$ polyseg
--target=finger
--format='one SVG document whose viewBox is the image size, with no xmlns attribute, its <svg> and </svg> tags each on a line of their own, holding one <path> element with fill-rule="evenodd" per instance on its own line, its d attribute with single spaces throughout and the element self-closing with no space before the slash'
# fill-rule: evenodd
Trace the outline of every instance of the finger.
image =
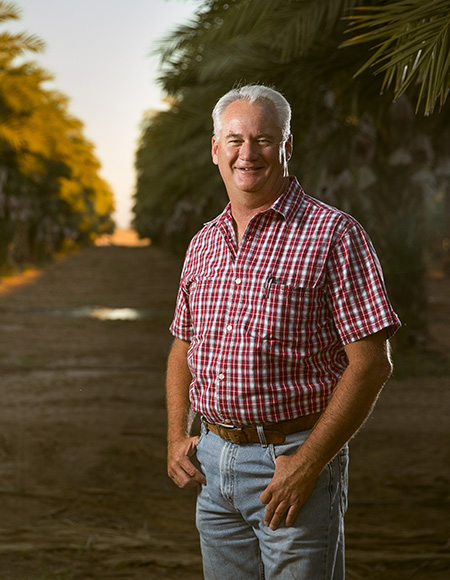
<svg viewBox="0 0 450 580">
<path fill-rule="evenodd" d="M 299 512 L 300 508 L 299 506 L 294 506 L 294 505 L 290 507 L 286 516 L 286 526 L 288 527 L 294 525 L 296 519 Z"/>
<path fill-rule="evenodd" d="M 182 460 L 173 464 L 169 468 L 168 473 L 171 478 L 179 488 L 195 487 L 201 484 L 206 485 L 206 479 L 203 473 L 196 468 L 186 457 Z"/>
<path fill-rule="evenodd" d="M 272 498 L 272 496 L 271 492 L 266 489 L 261 493 L 260 498 L 261 503 L 266 504 L 268 504 Z"/>
<path fill-rule="evenodd" d="M 168 475 L 179 488 L 184 488 L 189 486 L 191 479 L 183 470 L 176 468 L 170 468 L 168 471 Z"/>
<path fill-rule="evenodd" d="M 195 466 L 186 456 L 180 462 L 180 466 L 185 472 L 185 473 L 199 483 L 206 484 L 206 479 L 203 473 L 198 469 Z"/>
<path fill-rule="evenodd" d="M 194 481 L 197 486 L 201 484 L 206 485 L 206 479 L 202 472 L 198 469 L 186 458 L 180 465 L 180 466 L 184 472 L 190 479 Z"/>
<path fill-rule="evenodd" d="M 266 509 L 264 520 L 264 524 L 273 530 L 277 529 L 289 507 L 283 503 L 273 506 L 269 503 Z"/>
<path fill-rule="evenodd" d="M 194 471 L 189 473 L 190 478 L 192 479 L 199 484 L 207 485 L 206 484 L 206 478 L 202 472 L 195 468 L 194 467 Z"/>
<path fill-rule="evenodd" d="M 183 475 L 176 475 L 172 478 L 175 483 L 179 488 L 184 489 L 185 489 L 198 486 L 197 482 L 196 482 L 191 478 L 185 474 L 181 474 Z"/>
<path fill-rule="evenodd" d="M 195 436 L 197 437 L 192 437 L 190 440 L 190 446 L 187 453 L 188 457 L 191 457 L 195 455 L 197 451 L 197 445 L 199 438 L 199 436 Z"/>
<path fill-rule="evenodd" d="M 197 475 L 192 476 L 186 473 L 182 468 L 178 470 L 173 472 L 169 474 L 170 476 L 177 486 L 183 489 L 187 488 L 198 487 L 202 483 L 201 478 Z"/>
</svg>

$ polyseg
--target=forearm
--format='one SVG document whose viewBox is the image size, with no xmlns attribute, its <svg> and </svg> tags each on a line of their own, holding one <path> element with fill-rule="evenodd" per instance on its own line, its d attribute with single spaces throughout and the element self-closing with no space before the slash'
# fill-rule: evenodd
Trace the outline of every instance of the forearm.
<svg viewBox="0 0 450 580">
<path fill-rule="evenodd" d="M 169 357 L 168 362 L 166 387 L 167 399 L 168 425 L 168 474 L 179 487 L 184 488 L 197 486 L 201 484 L 207 484 L 204 476 L 193 464 L 190 459 L 196 452 L 198 437 L 189 437 L 189 418 L 190 414 L 189 393 L 189 387 L 192 379 L 187 362 L 188 343 L 175 338 Z"/>
<path fill-rule="evenodd" d="M 344 372 L 334 393 L 325 411 L 303 446 L 299 449 L 297 458 L 304 468 L 308 468 L 317 477 L 325 466 L 357 432 L 369 416 L 383 386 L 390 375 L 391 369 L 388 359 L 384 361 L 378 361 L 370 365 L 354 365 L 350 364 Z"/>
<path fill-rule="evenodd" d="M 264 523 L 276 530 L 282 518 L 286 515 L 286 525 L 292 525 L 301 507 L 309 496 L 321 471 L 343 446 L 357 431 L 369 415 L 378 395 L 391 372 L 391 367 L 384 332 L 380 332 L 346 347 L 349 364 L 342 376 L 330 401 L 322 416 L 306 440 L 293 456 L 278 456 L 274 477 L 261 495 L 261 502 L 267 505 Z"/>
<path fill-rule="evenodd" d="M 168 422 L 168 441 L 174 440 L 189 436 L 189 412 L 190 408 L 189 399 L 189 386 L 192 379 L 187 362 L 187 352 L 189 347 L 189 343 L 175 338 L 168 360 L 166 384 L 166 391 Z"/>
</svg>

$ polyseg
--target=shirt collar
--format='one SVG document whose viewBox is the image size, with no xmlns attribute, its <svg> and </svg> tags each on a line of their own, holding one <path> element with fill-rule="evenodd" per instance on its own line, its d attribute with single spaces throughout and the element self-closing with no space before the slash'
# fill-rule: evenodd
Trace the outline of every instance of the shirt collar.
<svg viewBox="0 0 450 580">
<path fill-rule="evenodd" d="M 295 176 L 290 176 L 290 184 L 286 190 L 281 194 L 273 204 L 270 209 L 281 214 L 287 222 L 290 222 L 301 208 L 304 195 L 303 190 Z"/>
<path fill-rule="evenodd" d="M 301 208 L 304 195 L 304 192 L 300 184 L 295 176 L 290 176 L 290 183 L 286 190 L 282 193 L 270 207 L 262 213 L 266 211 L 274 211 L 278 213 L 288 222 L 290 222 Z M 211 221 L 204 225 L 217 225 L 226 221 L 232 220 L 231 213 L 231 203 L 229 202 L 221 214 Z"/>
</svg>

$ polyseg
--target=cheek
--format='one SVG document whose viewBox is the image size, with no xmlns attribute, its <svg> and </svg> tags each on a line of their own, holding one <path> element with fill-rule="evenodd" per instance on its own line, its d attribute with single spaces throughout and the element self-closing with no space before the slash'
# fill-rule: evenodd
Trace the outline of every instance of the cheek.
<svg viewBox="0 0 450 580">
<path fill-rule="evenodd" d="M 264 156 L 265 161 L 267 165 L 271 167 L 272 169 L 276 169 L 282 166 L 284 162 L 284 150 L 282 149 L 276 149 L 278 150 L 274 151 L 269 154 Z"/>
<path fill-rule="evenodd" d="M 234 164 L 238 157 L 238 153 L 234 150 L 222 150 L 216 155 L 217 165 L 225 167 L 229 167 Z"/>
</svg>

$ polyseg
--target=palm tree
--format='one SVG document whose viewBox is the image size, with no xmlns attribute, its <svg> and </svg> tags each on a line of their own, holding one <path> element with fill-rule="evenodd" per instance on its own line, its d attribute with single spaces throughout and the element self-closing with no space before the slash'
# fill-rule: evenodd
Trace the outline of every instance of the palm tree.
<svg viewBox="0 0 450 580">
<path fill-rule="evenodd" d="M 291 172 L 300 175 L 308 191 L 328 199 L 355 214 L 366 227 L 378 246 L 397 307 L 408 326 L 406 342 L 419 342 L 425 330 L 424 307 L 424 264 L 422 258 L 424 185 L 396 179 L 399 175 L 415 175 L 416 181 L 432 170 L 428 156 L 417 162 L 424 150 L 422 134 L 433 134 L 436 115 L 429 119 L 416 117 L 411 112 L 406 95 L 397 107 L 391 104 L 397 94 L 387 84 L 381 97 L 379 80 L 364 66 L 369 56 L 355 40 L 342 47 L 349 27 L 347 17 L 360 12 L 367 2 L 354 0 L 229 0 L 211 0 L 204 2 L 195 22 L 178 29 L 161 43 L 162 65 L 161 85 L 174 102 L 170 110 L 146 121 L 137 160 L 136 226 L 142 234 L 184 248 L 191 233 L 222 201 L 216 171 L 211 165 L 207 144 L 211 134 L 210 111 L 216 99 L 237 82 L 261 82 L 274 85 L 286 95 L 294 110 L 293 130 L 297 151 L 290 165 Z M 448 118 L 448 108 L 443 107 L 438 118 L 441 124 Z M 417 100 L 417 94 L 410 85 L 407 98 Z"/>
</svg>

